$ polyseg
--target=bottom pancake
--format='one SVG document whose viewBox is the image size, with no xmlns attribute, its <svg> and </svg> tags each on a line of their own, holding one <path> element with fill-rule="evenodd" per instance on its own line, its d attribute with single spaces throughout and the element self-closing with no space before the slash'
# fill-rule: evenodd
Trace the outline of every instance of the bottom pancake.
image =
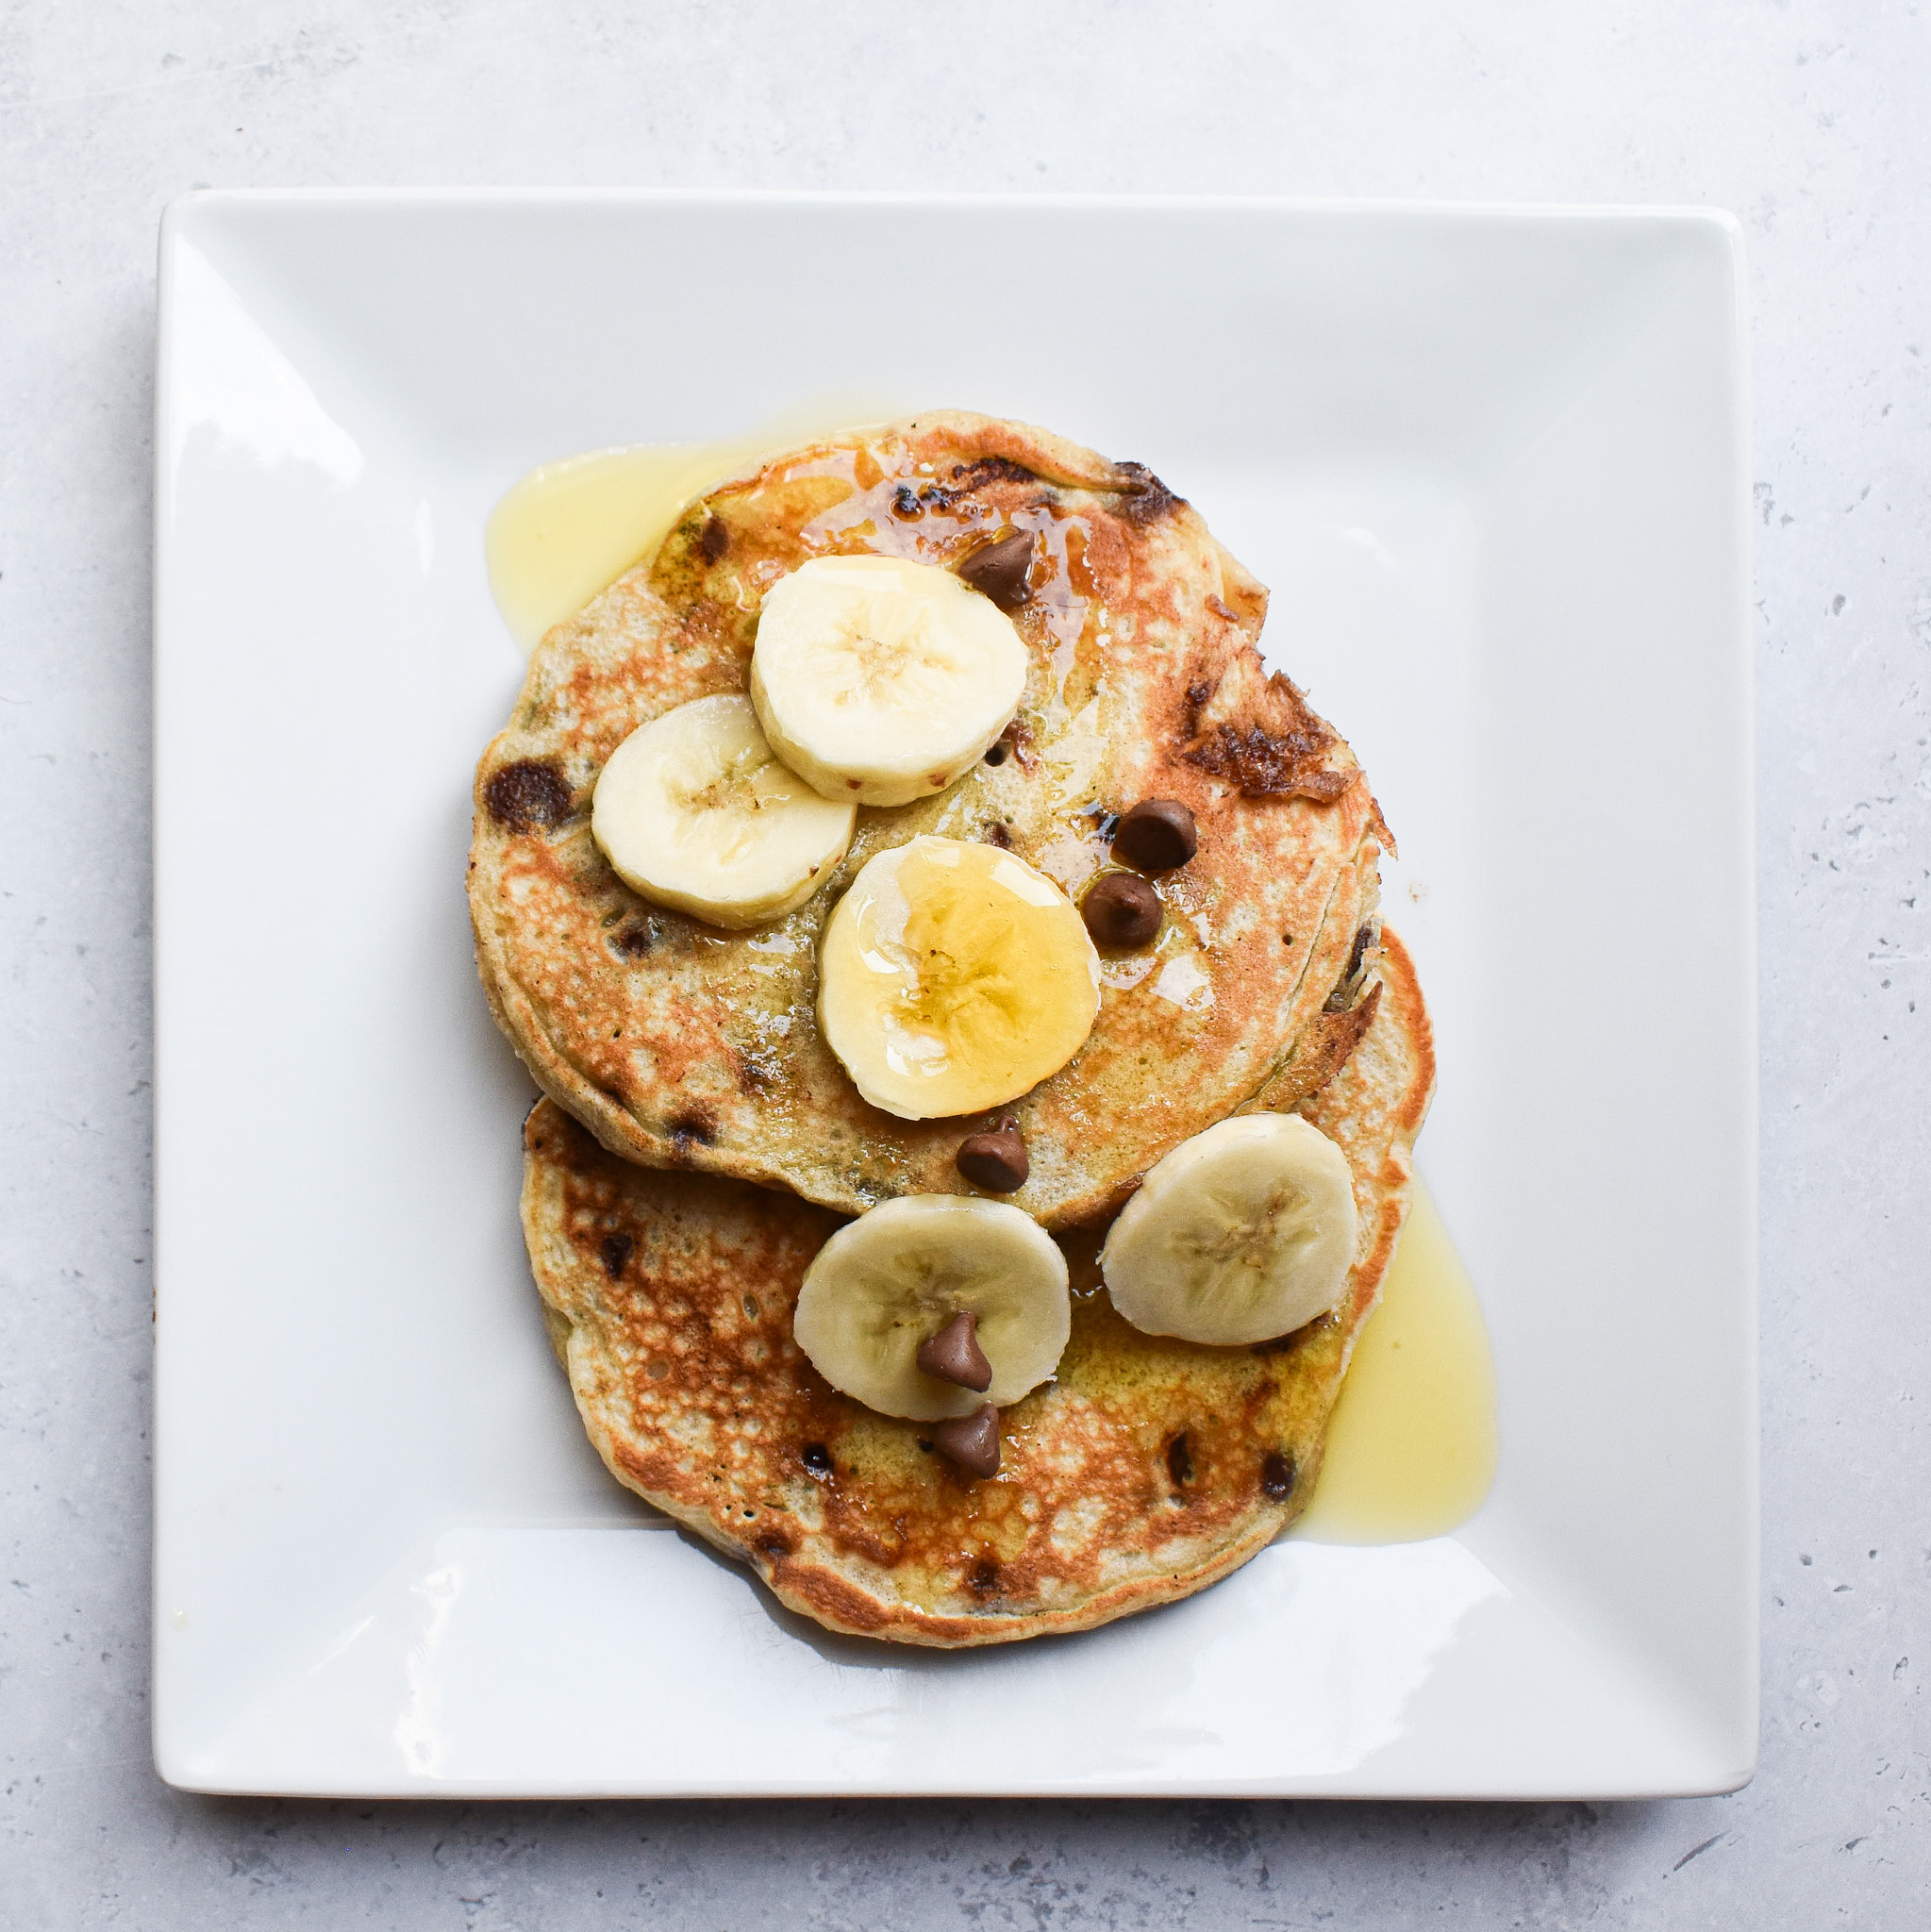
<svg viewBox="0 0 1931 1932">
<path fill-rule="evenodd" d="M 1335 1311 L 1290 1336 L 1251 1348 L 1212 1348 L 1141 1334 L 1115 1314 L 1098 1274 L 1099 1229 L 1064 1234 L 1074 1292 L 1072 1336 L 1056 1377 L 1002 1414 L 1002 1469 L 988 1481 L 967 1479 L 932 1448 L 927 1425 L 877 1415 L 826 1385 L 791 1339 L 792 1309 L 807 1266 L 842 1218 L 794 1197 L 716 1177 L 638 1168 L 611 1155 L 549 1100 L 525 1124 L 524 1228 L 537 1281 L 590 1438 L 618 1480 L 755 1569 L 784 1604 L 838 1631 L 949 1648 L 1082 1629 L 1194 1592 L 1243 1563 L 1298 1515 L 1314 1490 L 1331 1411 L 1354 1341 L 1376 1299 L 1407 1207 L 1413 1142 L 1433 1091 L 1434 1057 L 1427 1015 L 1406 948 L 1384 933 L 1376 1001 L 1346 1063 L 1298 1109 L 1342 1149 L 1354 1177 L 1361 1236 L 1346 1295 Z"/>
</svg>

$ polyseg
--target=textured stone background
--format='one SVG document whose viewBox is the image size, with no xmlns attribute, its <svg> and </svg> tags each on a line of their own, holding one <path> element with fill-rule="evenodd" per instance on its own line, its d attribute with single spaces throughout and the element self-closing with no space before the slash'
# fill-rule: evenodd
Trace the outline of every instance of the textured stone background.
<svg viewBox="0 0 1931 1932">
<path fill-rule="evenodd" d="M 1546 0 L 1157 6 L 415 5 L 341 0 L 299 10 L 257 0 L 5 0 L 0 8 L 0 1921 L 24 1926 L 822 1927 L 1908 1924 L 1931 1889 L 1931 1775 L 1921 1690 L 1931 1657 L 1926 1536 L 1926 1056 L 1915 995 L 1931 988 L 1931 32 L 1918 7 L 1862 0 L 1547 6 Z M 159 1787 L 146 1750 L 149 1120 L 148 619 L 153 259 L 160 208 L 190 185 L 435 182 L 1150 190 L 1723 204 L 1747 225 L 1756 327 L 1766 1501 L 1764 1758 L 1755 1786 L 1728 1800 L 1602 1807 L 1094 1804 L 388 1807 L 201 1801 Z"/>
</svg>

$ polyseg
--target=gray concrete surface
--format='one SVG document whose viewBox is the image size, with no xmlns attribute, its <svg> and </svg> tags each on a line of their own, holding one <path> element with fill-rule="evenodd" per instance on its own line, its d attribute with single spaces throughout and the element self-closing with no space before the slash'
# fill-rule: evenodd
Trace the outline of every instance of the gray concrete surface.
<svg viewBox="0 0 1931 1932">
<path fill-rule="evenodd" d="M 1192 6 L 538 5 L 7 0 L 0 11 L 0 1924 L 42 1927 L 541 1927 L 1902 1926 L 1923 1922 L 1931 1881 L 1927 1583 L 1926 1024 L 1914 1007 L 1931 989 L 1931 28 L 1919 7 L 1857 0 L 1563 7 L 1489 0 Z M 148 529 L 154 238 L 162 205 L 190 185 L 492 182 L 1174 190 L 1723 204 L 1746 223 L 1756 322 L 1766 1535 L 1763 1763 L 1755 1785 L 1727 1800 L 1603 1807 L 1027 1804 L 408 1807 L 204 1801 L 170 1793 L 152 1775 L 146 1744 L 149 1210 Z"/>
</svg>

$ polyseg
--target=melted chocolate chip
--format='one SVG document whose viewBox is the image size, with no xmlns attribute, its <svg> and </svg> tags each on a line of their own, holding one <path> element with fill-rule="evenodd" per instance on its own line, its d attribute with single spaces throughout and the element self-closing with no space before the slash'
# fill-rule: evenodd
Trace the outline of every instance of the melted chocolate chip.
<svg viewBox="0 0 1931 1932">
<path fill-rule="evenodd" d="M 1015 1122 L 1008 1117 L 992 1130 L 967 1137 L 957 1151 L 955 1164 L 964 1179 L 990 1192 L 1009 1193 L 1024 1185 L 1029 1175 L 1029 1154 Z"/>
<path fill-rule="evenodd" d="M 610 942 L 620 955 L 627 958 L 640 958 L 651 950 L 657 936 L 654 926 L 648 923 L 626 926 L 616 933 Z"/>
<path fill-rule="evenodd" d="M 700 535 L 699 547 L 702 555 L 707 562 L 715 563 L 724 555 L 729 543 L 729 532 L 724 523 L 714 515 L 708 515 Z"/>
<path fill-rule="evenodd" d="M 1284 1501 L 1291 1494 L 1297 1475 L 1292 1457 L 1279 1451 L 1270 1451 L 1262 1461 L 1260 1482 L 1263 1492 L 1272 1500 Z"/>
<path fill-rule="evenodd" d="M 1357 983 L 1368 949 L 1378 938 L 1378 922 L 1371 920 L 1362 924 L 1355 934 L 1348 962 L 1324 1004 L 1323 1010 L 1329 1014 L 1350 1010 Z"/>
<path fill-rule="evenodd" d="M 984 755 L 984 762 L 990 766 L 998 767 L 1006 761 L 1010 753 L 1010 746 L 1004 738 L 997 740 L 989 747 Z"/>
<path fill-rule="evenodd" d="M 992 1369 L 975 1341 L 976 1314 L 963 1310 L 920 1346 L 914 1358 L 921 1373 L 963 1388 L 982 1392 L 990 1386 Z"/>
<path fill-rule="evenodd" d="M 1000 1464 L 999 1410 L 987 1403 L 970 1416 L 944 1420 L 933 1427 L 932 1438 L 938 1450 L 962 1471 L 974 1476 L 989 1478 L 997 1473 Z"/>
<path fill-rule="evenodd" d="M 1375 922 L 1369 921 L 1358 926 L 1354 937 L 1345 976 L 1351 979 L 1359 972 L 1366 953 L 1375 935 Z"/>
<path fill-rule="evenodd" d="M 538 760 L 521 760 L 506 765 L 492 774 L 485 790 L 485 803 L 491 815 L 508 830 L 517 831 L 558 824 L 570 815 L 572 791 L 554 764 Z"/>
<path fill-rule="evenodd" d="M 1183 1487 L 1192 1481 L 1195 1473 L 1187 1432 L 1183 1431 L 1174 1438 L 1168 1447 L 1166 1458 L 1170 1477 L 1176 1488 Z"/>
<path fill-rule="evenodd" d="M 1111 837 L 1115 858 L 1144 872 L 1164 872 L 1183 866 L 1195 855 L 1199 841 L 1194 815 L 1185 805 L 1172 799 L 1153 798 L 1136 805 L 1120 819 Z"/>
<path fill-rule="evenodd" d="M 1009 613 L 1018 609 L 1028 598 L 1033 535 L 1024 530 L 1010 530 L 971 554 L 956 569 L 960 579 L 989 598 L 999 608 Z"/>
<path fill-rule="evenodd" d="M 1173 512 L 1185 501 L 1175 496 L 1161 480 L 1145 466 L 1137 462 L 1124 461 L 1116 466 L 1129 479 L 1124 488 L 1120 512 L 1128 522 L 1138 525 L 1150 524 Z"/>
<path fill-rule="evenodd" d="M 1118 872 L 1104 874 L 1089 890 L 1080 904 L 1081 917 L 1096 944 L 1116 948 L 1138 948 L 1150 943 L 1160 930 L 1163 915 L 1161 903 L 1152 885 L 1133 873 Z"/>
<path fill-rule="evenodd" d="M 983 1557 L 974 1563 L 968 1579 L 968 1587 L 974 1595 L 983 1596 L 992 1593 L 998 1588 L 999 1569 L 996 1560 L 989 1557 Z"/>
<path fill-rule="evenodd" d="M 812 1442 L 805 1445 L 801 1452 L 801 1460 L 808 1474 L 818 1481 L 828 1481 L 835 1474 L 835 1467 L 828 1451 L 823 1443 Z"/>
<path fill-rule="evenodd" d="M 603 1265 L 609 1279 L 615 1281 L 621 1278 L 634 1249 L 635 1241 L 631 1235 L 620 1232 L 608 1235 L 601 1243 L 600 1254 Z"/>
<path fill-rule="evenodd" d="M 916 520 L 924 515 L 925 507 L 919 494 L 910 485 L 900 485 L 895 491 L 891 507 L 894 515 L 904 520 Z"/>
<path fill-rule="evenodd" d="M 1013 850 L 1013 842 L 1009 827 L 1004 822 L 995 822 L 986 829 L 983 835 L 984 841 L 1007 851 Z"/>
</svg>

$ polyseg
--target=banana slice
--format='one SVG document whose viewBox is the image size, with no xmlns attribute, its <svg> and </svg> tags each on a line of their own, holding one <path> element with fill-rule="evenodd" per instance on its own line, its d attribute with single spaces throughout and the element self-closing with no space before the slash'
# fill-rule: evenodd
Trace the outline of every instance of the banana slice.
<svg viewBox="0 0 1931 1932">
<path fill-rule="evenodd" d="M 1099 1004 L 1099 958 L 1076 909 L 1056 883 L 1010 853 L 990 845 L 924 835 L 870 859 L 831 914 L 820 947 L 820 1029 L 867 1101 L 903 1119 L 921 1120 L 977 1112 L 1015 1099 L 1071 1060 L 1090 1033 Z"/>
<path fill-rule="evenodd" d="M 810 559 L 774 586 L 763 599 L 750 678 L 751 695 L 765 733 L 783 760 L 826 798 L 893 807 L 944 790 L 976 763 L 1016 713 L 1026 674 L 1027 649 L 1009 620 L 986 597 L 942 568 L 878 556 L 845 556 Z"/>
<path fill-rule="evenodd" d="M 591 829 L 618 875 L 641 895 L 721 926 L 742 929 L 793 910 L 823 884 L 848 848 L 857 808 L 828 802 L 775 759 L 743 695 L 724 694 L 691 701 L 631 732 L 606 764 L 595 789 Z"/>
<path fill-rule="evenodd" d="M 1114 1306 L 1129 1323 L 1148 1333 L 1217 1345 L 1250 1344 L 1289 1333 L 1334 1307 L 1344 1292 L 1357 1244 L 1357 1217 L 1350 1171 L 1340 1148 L 1299 1115 L 1257 1114 L 1223 1122 L 1188 1140 L 1154 1166 L 1114 1224 L 1101 1253 L 1102 1272 Z"/>
<path fill-rule="evenodd" d="M 966 1196 L 911 1195 L 886 1202 L 836 1232 L 811 1263 L 802 1285 L 794 1315 L 794 1339 L 822 1375 L 835 1387 L 883 1414 L 930 1421 L 971 1415 L 985 1404 L 1008 1407 L 1055 1372 L 1071 1332 L 1068 1266 L 1058 1247 L 1026 1214 L 1012 1206 Z M 976 1340 L 993 1373 L 990 1387 L 981 1393 L 924 1374 L 916 1364 L 917 1350 L 960 1313 L 970 1311 L 977 1318 Z"/>
</svg>

